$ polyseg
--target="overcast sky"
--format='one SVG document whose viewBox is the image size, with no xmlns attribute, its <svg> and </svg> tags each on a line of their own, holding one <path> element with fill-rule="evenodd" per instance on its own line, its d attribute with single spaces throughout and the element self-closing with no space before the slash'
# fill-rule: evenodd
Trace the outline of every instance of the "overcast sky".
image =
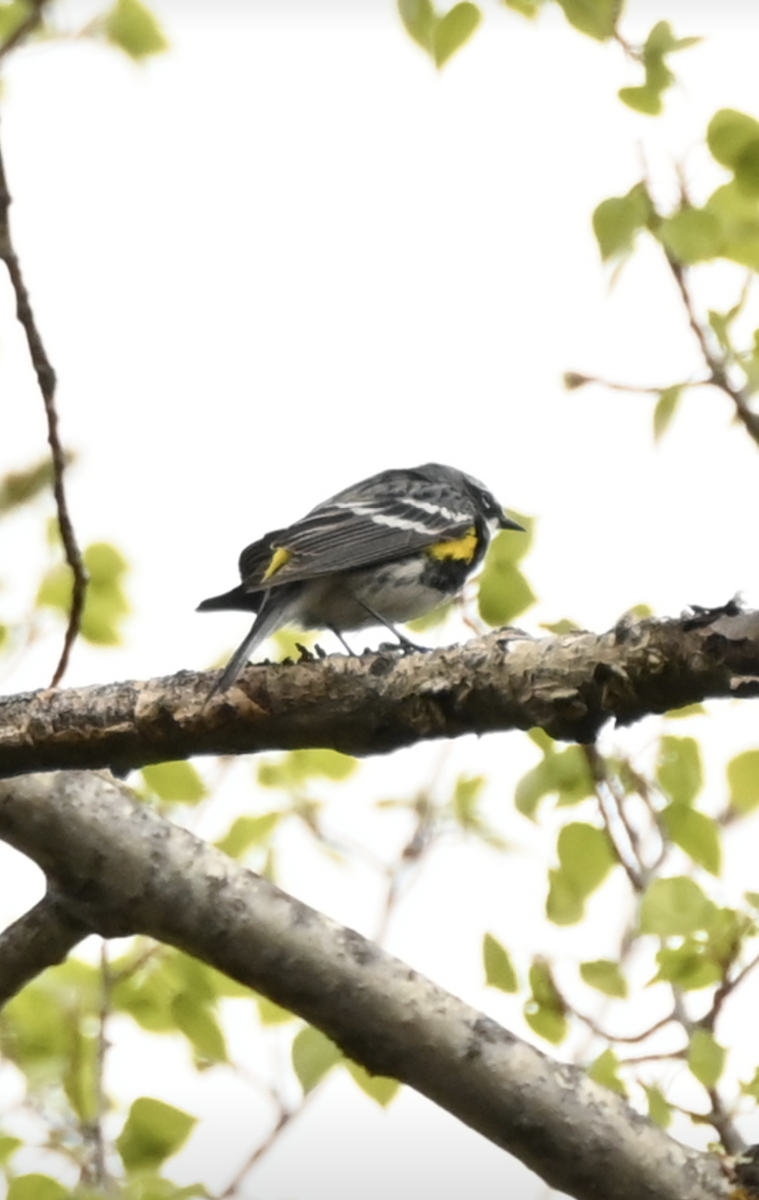
<svg viewBox="0 0 759 1200">
<path fill-rule="evenodd" d="M 656 252 L 647 246 L 615 282 L 600 262 L 589 219 L 599 200 L 628 191 L 646 164 L 659 198 L 673 196 L 678 162 L 699 199 L 722 178 L 700 146 L 708 119 L 719 106 L 759 113 L 756 15 L 748 5 L 631 3 L 630 38 L 669 16 L 678 35 L 706 33 L 706 42 L 672 61 L 680 79 L 659 122 L 634 114 L 614 99 L 618 87 L 641 81 L 618 47 L 599 45 L 567 28 L 557 9 L 533 25 L 492 3 L 474 41 L 439 74 L 404 33 L 391 2 L 202 4 L 155 3 L 172 51 L 139 69 L 109 49 L 79 42 L 30 48 L 8 63 L 0 125 L 14 205 L 13 228 L 40 324 L 58 375 L 62 435 L 79 459 L 70 477 L 71 509 L 81 541 L 112 540 L 130 559 L 133 614 L 122 651 L 76 650 L 67 681 L 76 684 L 202 668 L 239 641 L 247 623 L 241 614 L 195 615 L 198 600 L 235 584 L 239 549 L 263 532 L 296 518 L 328 494 L 377 470 L 438 459 L 484 479 L 505 505 L 538 518 L 535 548 L 525 566 L 541 603 L 521 621 L 530 630 L 565 616 L 601 631 L 640 601 L 664 615 L 724 601 L 738 591 L 759 603 L 756 451 L 732 424 L 728 401 L 702 391 L 689 397 L 668 438 L 653 447 L 651 398 L 593 388 L 567 394 L 560 380 L 567 369 L 650 386 L 699 377 L 703 370 L 671 281 Z M 541 1188 L 517 1180 L 501 1154 L 414 1096 L 404 1096 L 386 1118 L 336 1079 L 320 1111 L 309 1114 L 256 1176 L 250 1197 L 310 1196 L 317 1177 L 347 1196 L 370 1171 L 379 1189 L 430 1187 L 432 1161 L 453 1195 L 538 1197 Z M 445 852 L 389 947 L 502 1020 L 517 1020 L 517 1007 L 480 993 L 479 935 L 487 925 L 508 939 L 515 898 L 540 889 L 545 866 L 535 862 L 489 866 L 463 920 L 449 881 L 460 860 Z M 42 413 L 5 287 L 0 290 L 0 391 L 6 410 L 0 472 L 22 467 L 45 452 Z M 23 613 L 46 555 L 40 509 L 0 532 L 0 561 L 9 617 Z M 188 1158 L 187 1179 L 226 1137 L 232 1159 L 249 1136 L 248 1111 L 226 1080 L 206 1074 L 199 1089 L 214 1096 L 213 1134 Z M 360 901 L 318 875 L 294 883 L 299 896 L 371 929 L 371 888 Z M 42 639 L 2 682 L 11 690 L 45 685 L 56 662 L 60 640 Z M 703 293 L 711 307 L 730 307 L 741 284 L 739 272 L 704 270 Z M 508 750 L 503 792 L 533 758 L 517 735 L 490 746 L 487 769 Z M 395 785 L 392 766 L 379 763 L 366 794 Z M 10 917 L 35 889 L 34 872 L 23 872 Z M 194 1111 L 207 1102 L 183 1086 L 175 1101 Z M 61 10 L 74 27 L 93 6 L 73 3 Z M 731 721 L 723 736 L 738 747 L 749 728 Z M 400 757 L 412 775 L 432 760 Z M 164 1095 L 146 1072 L 143 1091 Z"/>
</svg>

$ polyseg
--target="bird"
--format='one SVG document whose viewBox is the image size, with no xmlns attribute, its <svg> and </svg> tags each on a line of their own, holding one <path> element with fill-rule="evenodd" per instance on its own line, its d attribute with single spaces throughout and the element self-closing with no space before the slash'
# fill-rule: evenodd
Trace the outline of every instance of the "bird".
<svg viewBox="0 0 759 1200">
<path fill-rule="evenodd" d="M 257 647 L 279 628 L 292 625 L 305 629 L 330 629 L 351 654 L 342 633 L 382 624 L 394 633 L 402 648 L 418 649 L 393 626 L 420 617 L 457 595 L 485 555 L 492 533 L 498 528 L 524 532 L 524 527 L 509 517 L 485 485 L 472 476 L 450 466 L 430 462 L 413 468 L 384 470 L 329 497 L 292 525 L 268 533 L 242 550 L 239 560 L 240 584 L 225 593 L 203 600 L 196 611 L 238 610 L 256 613 L 253 625 L 223 671 L 211 694 L 228 689 Z"/>
</svg>

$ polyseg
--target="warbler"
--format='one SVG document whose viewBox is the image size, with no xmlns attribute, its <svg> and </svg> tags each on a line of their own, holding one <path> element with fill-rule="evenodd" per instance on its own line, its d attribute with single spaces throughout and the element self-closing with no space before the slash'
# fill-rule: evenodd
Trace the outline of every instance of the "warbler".
<svg viewBox="0 0 759 1200">
<path fill-rule="evenodd" d="M 524 527 L 506 516 L 501 505 L 480 481 L 453 467 L 432 463 L 413 468 L 385 470 L 330 497 L 290 526 L 269 533 L 243 550 L 238 563 L 242 582 L 228 592 L 203 600 L 197 611 L 239 610 L 257 613 L 253 625 L 213 689 L 227 690 L 248 658 L 264 639 L 283 626 L 331 630 L 351 653 L 342 633 L 376 625 L 386 625 L 405 647 L 415 648 L 393 625 L 420 617 L 460 592 L 468 576 L 483 560 L 494 528 L 524 531 Z"/>
</svg>

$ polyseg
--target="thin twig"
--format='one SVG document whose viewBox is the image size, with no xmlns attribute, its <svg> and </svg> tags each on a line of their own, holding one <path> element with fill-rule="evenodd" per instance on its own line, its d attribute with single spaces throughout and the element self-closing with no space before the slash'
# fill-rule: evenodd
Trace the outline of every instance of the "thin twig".
<svg viewBox="0 0 759 1200">
<path fill-rule="evenodd" d="M 88 577 L 69 513 L 64 482 L 66 456 L 61 444 L 58 428 L 58 416 L 55 404 L 56 375 L 45 350 L 34 316 L 18 258 L 13 245 L 10 231 L 9 212 L 11 198 L 8 188 L 2 151 L 0 147 L 0 259 L 5 263 L 16 299 L 16 314 L 25 334 L 33 366 L 43 400 L 48 426 L 48 438 L 53 466 L 53 488 L 60 532 L 66 558 L 73 575 L 71 608 L 61 656 L 51 681 L 51 687 L 57 687 L 67 668 L 72 647 L 80 630 L 85 601 Z M 36 9 L 38 20 L 43 6 L 39 2 Z"/>
<path fill-rule="evenodd" d="M 666 259 L 681 295 L 690 326 L 698 342 L 705 362 L 711 374 L 711 383 L 731 398 L 734 403 L 737 417 L 753 440 L 759 446 L 759 415 L 750 408 L 747 395 L 743 390 L 733 385 L 728 376 L 725 363 L 714 352 L 709 342 L 706 331 L 696 316 L 693 300 L 688 286 L 684 266 L 667 252 Z"/>
</svg>

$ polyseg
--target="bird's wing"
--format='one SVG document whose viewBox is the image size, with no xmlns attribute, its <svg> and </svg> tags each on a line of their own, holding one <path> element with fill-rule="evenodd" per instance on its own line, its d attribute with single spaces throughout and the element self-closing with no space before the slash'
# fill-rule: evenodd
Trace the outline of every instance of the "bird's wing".
<svg viewBox="0 0 759 1200">
<path fill-rule="evenodd" d="M 391 505 L 375 498 L 369 500 L 335 498 L 315 509 L 303 519 L 288 528 L 269 535 L 246 548 L 240 556 L 239 567 L 244 586 L 255 590 L 392 560 L 438 543 L 464 537 L 477 522 L 473 507 L 452 511 L 430 500 L 415 498 L 415 502 L 395 496 Z"/>
</svg>

